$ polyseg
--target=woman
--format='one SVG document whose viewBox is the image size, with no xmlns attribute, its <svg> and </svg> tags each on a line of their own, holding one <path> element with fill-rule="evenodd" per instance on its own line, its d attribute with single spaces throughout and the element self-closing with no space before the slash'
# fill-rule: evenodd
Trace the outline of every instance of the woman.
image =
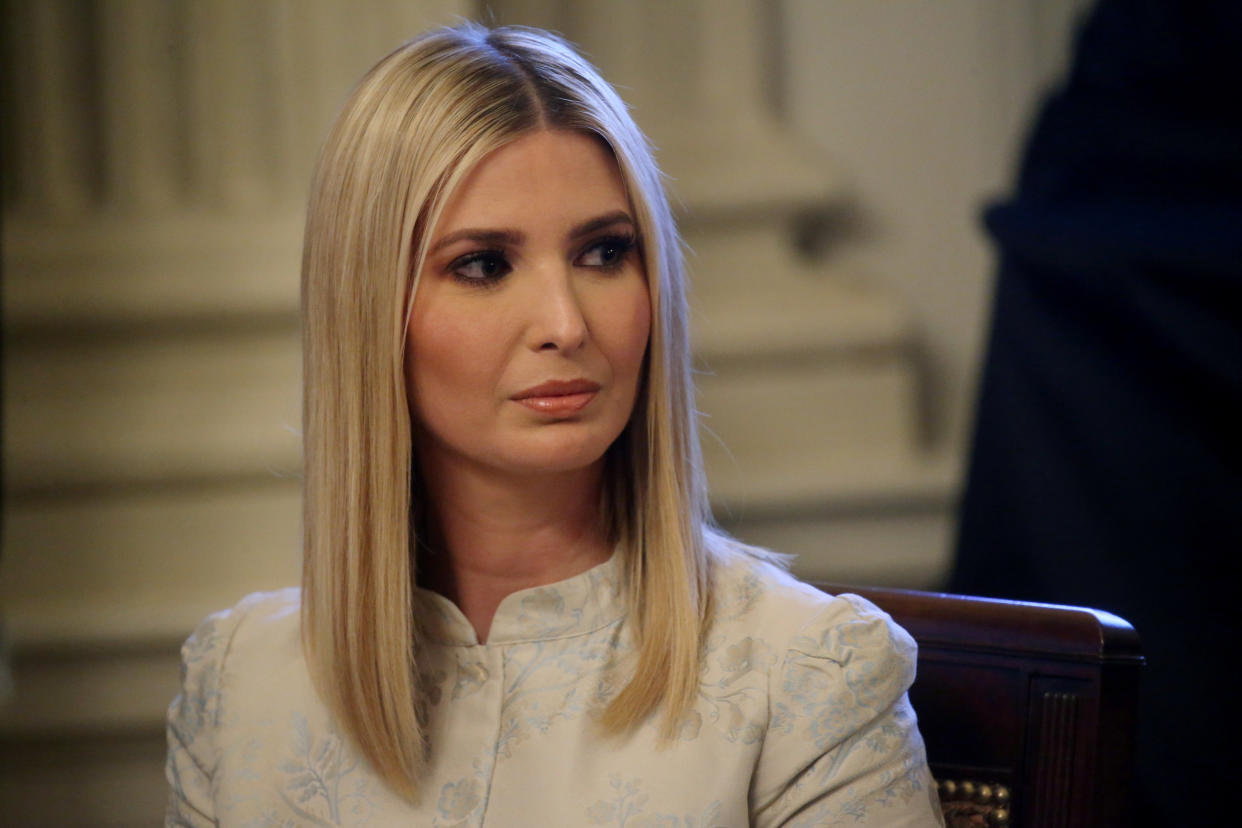
<svg viewBox="0 0 1242 828">
<path fill-rule="evenodd" d="M 913 676 L 913 642 L 882 613 L 854 596 L 830 598 L 789 578 L 768 553 L 740 545 L 711 526 L 694 419 L 681 250 L 650 150 L 615 92 L 567 45 L 545 32 L 466 25 L 425 34 L 383 59 L 356 87 L 326 141 L 313 182 L 303 262 L 305 487 L 303 590 L 257 595 L 206 621 L 185 645 L 185 689 L 169 710 L 170 825 L 823 825 L 840 821 L 893 826 L 938 825 L 934 795 L 906 690 Z"/>
</svg>

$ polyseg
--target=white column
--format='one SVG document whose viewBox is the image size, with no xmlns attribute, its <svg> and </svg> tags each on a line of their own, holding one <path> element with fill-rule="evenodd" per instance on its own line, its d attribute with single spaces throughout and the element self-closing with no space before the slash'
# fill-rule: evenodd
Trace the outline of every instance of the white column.
<svg viewBox="0 0 1242 828">
<path fill-rule="evenodd" d="M 8 206 L 18 212 L 65 218 L 82 213 L 92 204 L 98 184 L 98 168 L 92 164 L 94 133 L 89 113 L 90 96 L 85 88 L 92 74 L 85 60 L 88 31 L 72 0 L 48 0 L 42 3 L 8 3 L 11 53 L 15 78 L 25 78 L 19 99 L 7 116 L 14 119 L 11 130 L 14 140 L 10 190 L 16 201 Z"/>
<path fill-rule="evenodd" d="M 285 91 L 274 86 L 274 55 L 270 43 L 270 19 L 266 5 L 249 3 L 210 3 L 199 0 L 187 6 L 187 63 L 188 131 L 194 200 L 214 209 L 253 209 L 271 201 L 275 184 L 273 174 L 278 152 L 273 140 L 274 102 Z"/>
<path fill-rule="evenodd" d="M 760 4 L 751 0 L 718 0 L 709 6 L 698 6 L 697 24 L 702 34 L 698 67 L 705 108 L 715 120 L 726 118 L 745 129 L 750 123 L 772 121 L 771 112 L 762 97 L 763 82 L 771 68 L 763 65 L 760 39 L 765 31 L 762 24 L 764 15 Z M 736 121 L 739 115 L 744 120 Z"/>
<path fill-rule="evenodd" d="M 300 207 L 306 197 L 310 175 L 319 145 L 349 89 L 371 61 L 381 54 L 383 45 L 371 47 L 362 36 L 360 19 L 366 17 L 358 4 L 327 0 L 274 0 L 269 7 L 272 35 L 267 47 L 272 50 L 273 83 L 279 92 L 267 101 L 275 116 L 274 127 L 281 152 L 277 161 L 278 187 L 287 201 Z"/>
<path fill-rule="evenodd" d="M 182 202 L 185 191 L 178 76 L 176 56 L 181 46 L 177 5 L 159 0 L 114 0 L 96 5 L 101 66 L 99 71 L 105 167 L 105 202 L 122 210 L 151 212 L 167 209 Z"/>
</svg>

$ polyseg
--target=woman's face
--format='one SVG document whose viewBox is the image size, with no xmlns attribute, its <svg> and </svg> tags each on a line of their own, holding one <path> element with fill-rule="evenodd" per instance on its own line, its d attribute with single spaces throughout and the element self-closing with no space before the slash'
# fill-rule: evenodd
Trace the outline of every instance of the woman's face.
<svg viewBox="0 0 1242 828">
<path fill-rule="evenodd" d="M 412 307 L 405 367 L 416 444 L 422 464 L 435 475 L 456 467 L 523 475 L 584 469 L 596 463 L 625 427 L 634 405 L 650 329 L 650 304 L 645 272 L 637 244 L 637 228 L 621 175 L 611 153 L 597 138 L 576 132 L 545 130 L 528 134 L 487 155 L 451 194 L 433 231 Z"/>
</svg>

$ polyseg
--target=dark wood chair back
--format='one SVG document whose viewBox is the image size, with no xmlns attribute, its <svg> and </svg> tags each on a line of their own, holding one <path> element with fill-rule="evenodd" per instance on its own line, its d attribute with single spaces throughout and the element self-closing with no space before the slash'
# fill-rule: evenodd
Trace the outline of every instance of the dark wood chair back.
<svg viewBox="0 0 1242 828">
<path fill-rule="evenodd" d="M 888 613 L 919 642 L 918 675 L 910 692 L 949 826 L 1007 826 L 1011 828 L 1079 828 L 1126 825 L 1139 682 L 1144 660 L 1138 635 L 1124 619 L 1100 610 L 880 588 L 867 588 L 821 583 L 816 586 L 832 594 L 850 592 L 866 597 Z"/>
</svg>

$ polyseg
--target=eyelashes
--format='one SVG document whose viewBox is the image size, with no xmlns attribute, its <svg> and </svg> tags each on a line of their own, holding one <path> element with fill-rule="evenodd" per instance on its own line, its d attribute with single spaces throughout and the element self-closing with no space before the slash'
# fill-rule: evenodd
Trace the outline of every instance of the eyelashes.
<svg viewBox="0 0 1242 828">
<path fill-rule="evenodd" d="M 612 271 L 620 268 L 631 252 L 635 250 L 637 245 L 635 237 L 629 234 L 616 234 L 603 237 L 594 241 L 580 253 L 575 263 L 580 266 Z"/>
<path fill-rule="evenodd" d="M 456 259 L 448 265 L 448 269 L 455 280 L 464 284 L 481 287 L 496 284 L 513 269 L 500 251 L 483 250 L 469 253 Z"/>
<path fill-rule="evenodd" d="M 455 281 L 468 286 L 478 288 L 496 287 L 513 269 L 506 252 L 499 249 L 484 249 L 472 251 L 453 260 L 446 269 Z M 639 246 L 634 234 L 620 233 L 596 238 L 586 245 L 575 257 L 573 262 L 575 266 L 606 274 L 619 271 Z"/>
</svg>

